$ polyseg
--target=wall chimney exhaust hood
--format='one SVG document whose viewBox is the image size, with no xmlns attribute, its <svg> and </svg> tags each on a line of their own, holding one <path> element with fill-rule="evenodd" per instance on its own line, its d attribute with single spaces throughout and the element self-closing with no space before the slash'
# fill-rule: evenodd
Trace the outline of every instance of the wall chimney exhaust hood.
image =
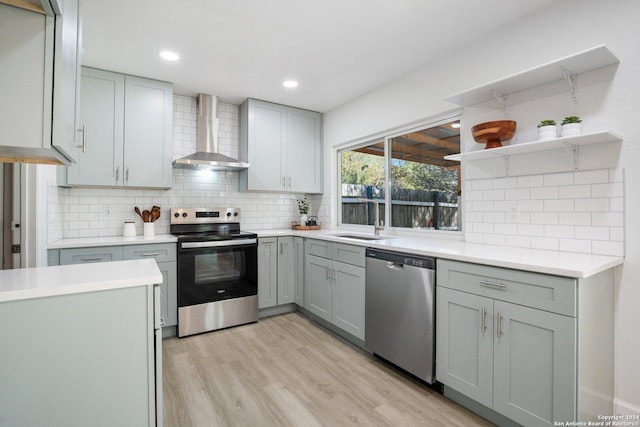
<svg viewBox="0 0 640 427">
<path fill-rule="evenodd" d="M 179 168 L 205 170 L 216 170 L 237 171 L 248 168 L 249 164 L 232 158 L 219 153 L 219 137 L 218 133 L 219 121 L 217 114 L 218 101 L 217 97 L 205 94 L 198 94 L 197 139 L 197 149 L 196 153 L 178 159 L 173 162 L 174 168 Z"/>
</svg>

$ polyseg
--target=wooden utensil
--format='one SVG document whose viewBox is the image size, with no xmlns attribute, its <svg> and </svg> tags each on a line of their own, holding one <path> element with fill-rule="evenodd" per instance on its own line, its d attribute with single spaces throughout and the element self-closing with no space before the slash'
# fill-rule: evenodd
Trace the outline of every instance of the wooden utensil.
<svg viewBox="0 0 640 427">
<path fill-rule="evenodd" d="M 137 206 L 135 207 L 134 208 L 135 212 L 139 215 L 142 220 L 144 221 L 144 219 L 140 210 Z"/>
<path fill-rule="evenodd" d="M 151 211 L 152 218 L 151 221 L 154 222 L 160 217 L 160 207 L 154 205 Z"/>
<path fill-rule="evenodd" d="M 151 213 L 150 211 L 145 209 L 145 210 L 142 211 L 142 218 L 144 222 L 150 222 L 151 218 Z"/>
</svg>

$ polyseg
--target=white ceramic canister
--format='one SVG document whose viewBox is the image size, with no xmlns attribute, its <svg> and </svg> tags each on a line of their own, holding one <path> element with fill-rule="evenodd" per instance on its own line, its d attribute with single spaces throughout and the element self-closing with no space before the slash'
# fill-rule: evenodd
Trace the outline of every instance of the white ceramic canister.
<svg viewBox="0 0 640 427">
<path fill-rule="evenodd" d="M 561 136 L 565 137 L 567 136 L 571 136 L 580 135 L 582 132 L 582 127 L 581 123 L 567 123 L 569 124 L 565 124 L 561 125 Z"/>
<path fill-rule="evenodd" d="M 144 236 L 154 236 L 155 232 L 155 223 L 153 222 L 144 222 L 143 225 L 144 226 L 143 230 L 144 232 Z"/>
<path fill-rule="evenodd" d="M 538 127 L 538 130 L 539 140 L 544 140 L 553 139 L 557 137 L 556 129 L 556 125 L 547 125 L 549 126 L 544 126 Z"/>
<path fill-rule="evenodd" d="M 133 221 L 126 221 L 125 223 L 124 221 L 123 232 L 123 236 L 126 237 L 132 237 L 136 236 L 136 231 L 135 222 Z"/>
</svg>

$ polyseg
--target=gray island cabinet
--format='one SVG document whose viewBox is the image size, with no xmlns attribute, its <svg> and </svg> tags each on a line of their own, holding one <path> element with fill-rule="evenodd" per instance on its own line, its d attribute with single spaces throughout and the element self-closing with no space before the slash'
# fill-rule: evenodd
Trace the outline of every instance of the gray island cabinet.
<svg viewBox="0 0 640 427">
<path fill-rule="evenodd" d="M 557 422 L 597 420 L 597 415 L 611 415 L 613 411 L 613 343 L 614 273 L 610 269 L 585 279 L 571 278 L 448 260 L 439 260 L 437 267 L 437 289 L 436 378 L 445 385 L 446 395 L 500 425 L 513 421 L 528 426 L 552 426 Z"/>
<path fill-rule="evenodd" d="M 47 267 L 0 271 L 0 361 L 0 426 L 96 427 L 129 426 L 162 426 L 162 394 L 161 339 L 159 335 L 159 289 L 157 285 L 163 279 L 153 259 L 96 264 Z"/>
</svg>

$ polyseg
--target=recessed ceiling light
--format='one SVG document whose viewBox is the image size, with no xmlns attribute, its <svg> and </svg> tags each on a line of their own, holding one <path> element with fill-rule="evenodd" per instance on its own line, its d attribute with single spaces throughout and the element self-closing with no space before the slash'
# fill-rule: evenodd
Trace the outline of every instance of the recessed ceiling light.
<svg viewBox="0 0 640 427">
<path fill-rule="evenodd" d="M 451 127 L 455 129 L 457 129 L 461 127 L 461 124 L 459 122 L 455 122 L 451 124 Z"/>
<path fill-rule="evenodd" d="M 283 86 L 287 88 L 294 88 L 298 86 L 298 82 L 294 80 L 287 80 L 283 82 Z"/>
<path fill-rule="evenodd" d="M 163 59 L 171 61 L 176 61 L 179 59 L 179 55 L 177 53 L 169 51 L 161 51 L 159 54 Z"/>
</svg>

